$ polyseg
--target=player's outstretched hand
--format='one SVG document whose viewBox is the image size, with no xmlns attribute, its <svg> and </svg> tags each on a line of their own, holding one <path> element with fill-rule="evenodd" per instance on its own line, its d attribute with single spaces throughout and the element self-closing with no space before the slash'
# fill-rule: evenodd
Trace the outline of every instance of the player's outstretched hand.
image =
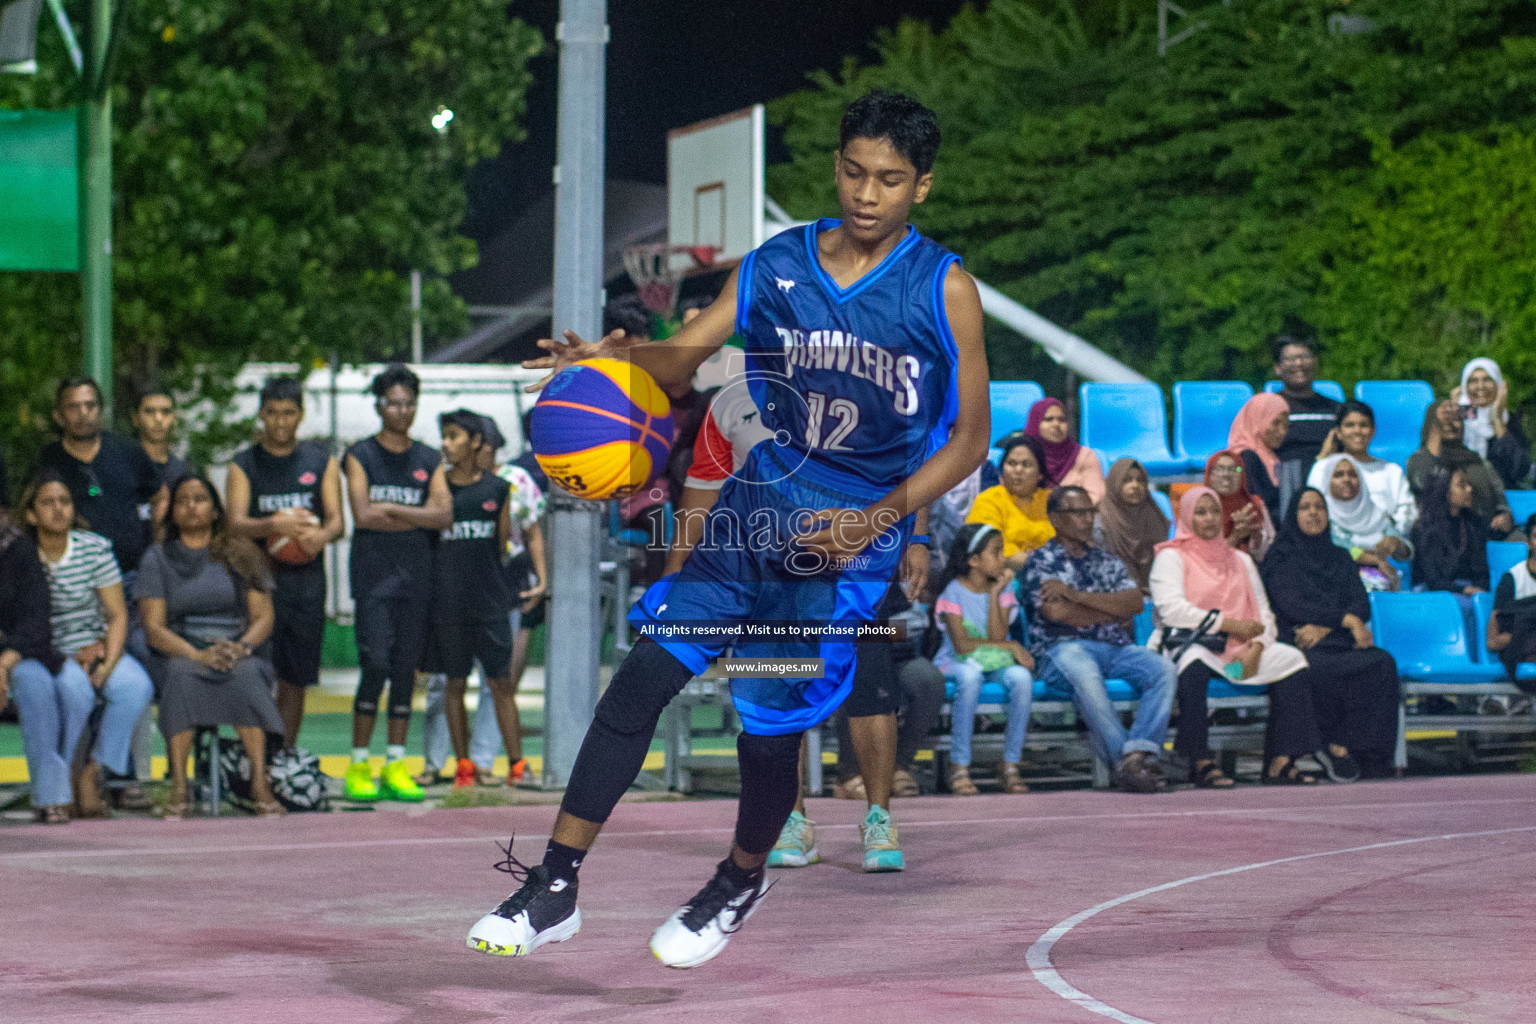
<svg viewBox="0 0 1536 1024">
<path fill-rule="evenodd" d="M 563 333 L 564 341 L 552 339 L 539 339 L 537 346 L 552 354 L 527 360 L 520 365 L 527 369 L 549 369 L 550 373 L 538 381 L 525 387 L 526 392 L 536 392 L 542 389 L 553 377 L 566 368 L 580 361 L 596 358 L 627 358 L 627 350 L 637 342 L 628 338 L 621 328 L 608 333 L 599 343 L 589 343 L 569 329 Z"/>
</svg>

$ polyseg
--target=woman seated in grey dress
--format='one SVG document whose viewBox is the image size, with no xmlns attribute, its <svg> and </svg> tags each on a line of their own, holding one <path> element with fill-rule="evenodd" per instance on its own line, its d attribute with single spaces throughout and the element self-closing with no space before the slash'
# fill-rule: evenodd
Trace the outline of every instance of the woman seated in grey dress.
<svg viewBox="0 0 1536 1024">
<path fill-rule="evenodd" d="M 167 741 L 173 791 L 163 816 L 177 820 L 187 812 L 186 766 L 195 727 L 233 725 L 255 770 L 252 786 L 257 816 L 279 816 L 285 811 L 272 795 L 265 769 L 266 734 L 283 735 L 283 724 L 272 694 L 274 679 L 271 663 L 254 652 L 271 634 L 274 616 L 270 595 L 272 585 L 263 555 L 250 541 L 225 534 L 223 507 L 214 489 L 203 476 L 187 475 L 173 483 L 163 541 L 147 550 L 140 565 L 138 588 L 146 637 L 156 656 L 153 671 L 161 686 L 159 725 Z"/>
</svg>

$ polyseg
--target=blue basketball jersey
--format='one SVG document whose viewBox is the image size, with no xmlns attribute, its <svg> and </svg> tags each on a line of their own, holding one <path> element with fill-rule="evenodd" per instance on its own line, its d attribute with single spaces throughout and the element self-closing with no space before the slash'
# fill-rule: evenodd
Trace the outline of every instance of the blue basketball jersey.
<svg viewBox="0 0 1536 1024">
<path fill-rule="evenodd" d="M 743 258 L 738 280 L 736 329 L 744 338 L 747 377 L 764 425 L 775 433 L 775 456 L 797 475 L 852 477 L 883 492 L 898 486 L 947 441 L 956 413 L 956 346 L 946 318 L 943 295 L 946 272 L 960 258 L 909 225 L 905 236 L 879 265 L 845 290 L 822 268 L 817 253 L 817 235 L 840 222 L 824 219 L 777 235 Z"/>
</svg>

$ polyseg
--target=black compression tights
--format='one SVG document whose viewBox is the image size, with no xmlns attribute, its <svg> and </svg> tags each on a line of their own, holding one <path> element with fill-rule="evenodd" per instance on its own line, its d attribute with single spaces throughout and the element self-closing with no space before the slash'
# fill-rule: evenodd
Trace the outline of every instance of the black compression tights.
<svg viewBox="0 0 1536 1024">
<path fill-rule="evenodd" d="M 575 763 L 560 809 L 585 821 L 603 823 L 640 772 L 662 711 L 694 674 L 650 638 L 641 638 L 620 667 L 598 706 Z M 737 740 L 742 782 L 736 831 L 736 844 L 752 855 L 770 851 L 794 805 L 799 785 L 798 771 L 800 734 L 784 736 L 741 735 Z"/>
</svg>

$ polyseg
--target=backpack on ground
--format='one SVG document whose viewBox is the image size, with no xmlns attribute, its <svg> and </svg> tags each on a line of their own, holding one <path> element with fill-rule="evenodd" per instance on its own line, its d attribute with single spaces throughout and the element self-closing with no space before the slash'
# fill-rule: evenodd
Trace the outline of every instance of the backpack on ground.
<svg viewBox="0 0 1536 1024">
<path fill-rule="evenodd" d="M 329 809 L 326 781 L 317 755 L 301 748 L 279 751 L 273 756 L 269 769 L 269 778 L 274 797 L 291 812 L 324 811 Z"/>
</svg>

